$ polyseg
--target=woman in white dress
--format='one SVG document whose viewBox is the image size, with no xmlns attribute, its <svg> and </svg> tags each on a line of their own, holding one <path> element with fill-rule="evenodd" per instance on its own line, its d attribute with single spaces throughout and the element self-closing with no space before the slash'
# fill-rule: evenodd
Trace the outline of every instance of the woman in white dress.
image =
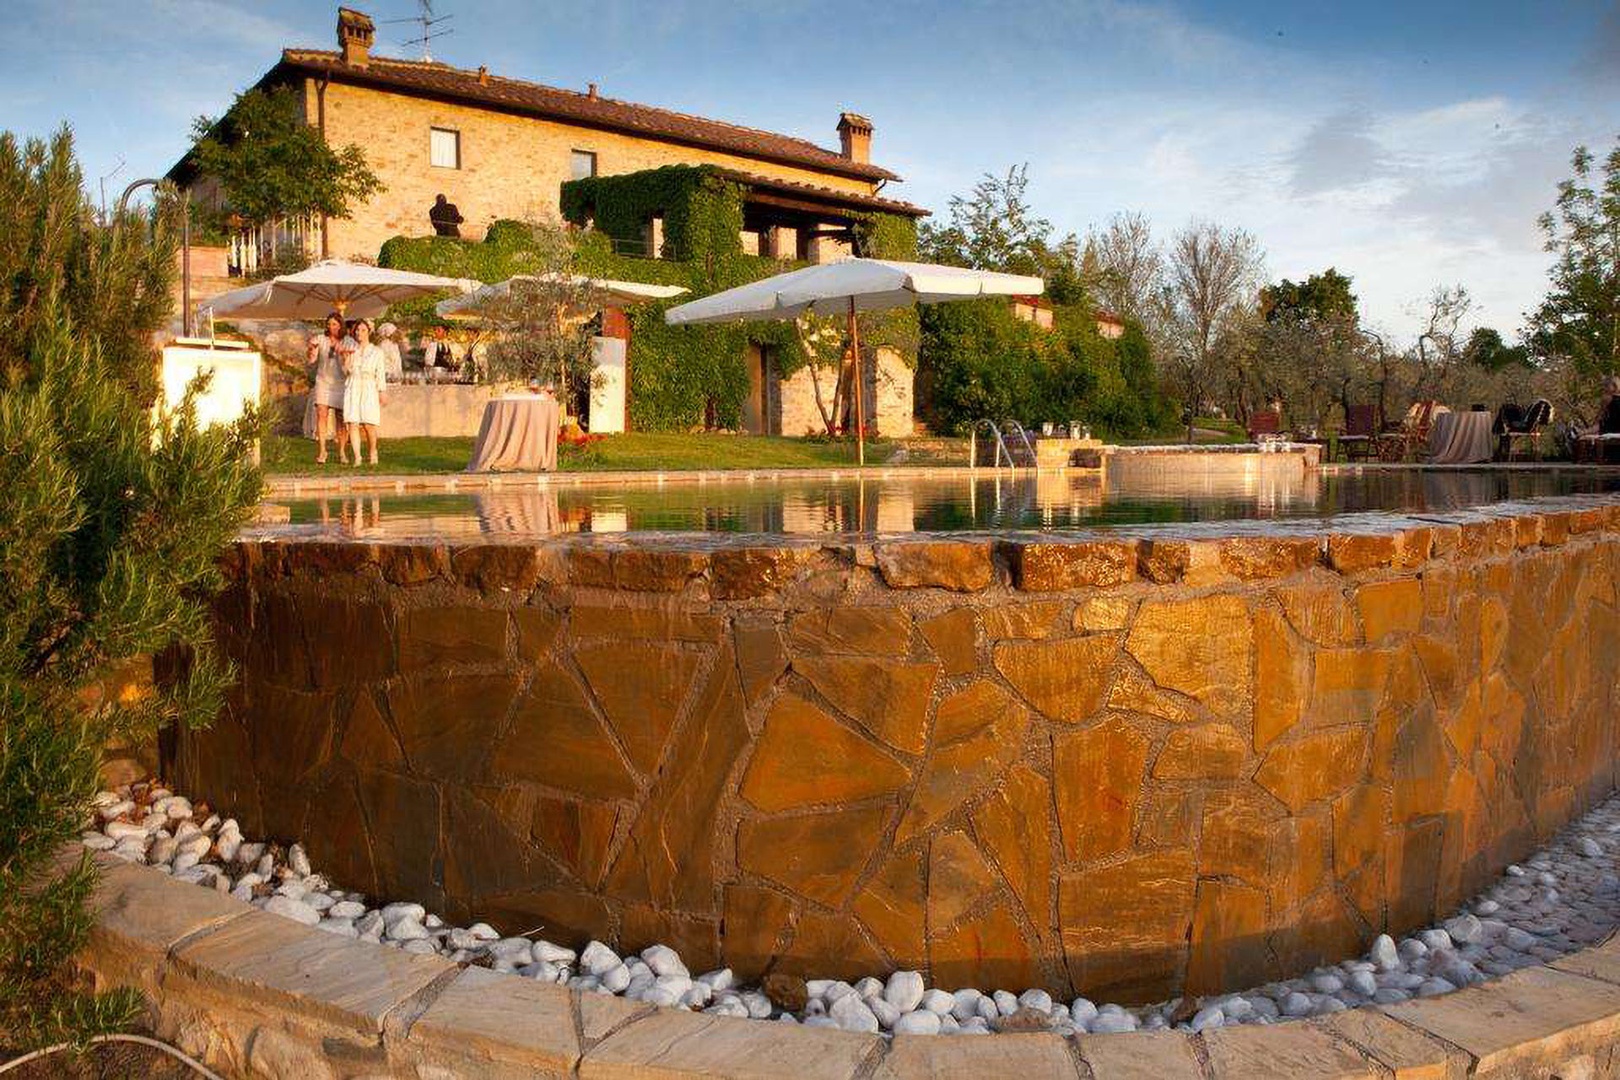
<svg viewBox="0 0 1620 1080">
<path fill-rule="evenodd" d="M 344 405 L 346 339 L 342 317 L 335 313 L 327 315 L 324 334 L 308 343 L 307 361 L 312 373 L 310 397 L 315 413 L 315 435 L 318 445 L 316 463 L 324 464 L 327 460 L 326 439 L 333 438 L 337 444 L 340 462 L 347 463 L 346 447 L 349 440 L 340 415 Z"/>
<path fill-rule="evenodd" d="M 387 383 L 402 383 L 404 374 L 403 359 L 400 346 L 397 340 L 397 327 L 392 322 L 385 322 L 378 327 L 377 333 L 379 346 L 383 351 L 385 358 L 385 372 Z"/>
<path fill-rule="evenodd" d="M 369 461 L 374 465 L 378 463 L 378 431 L 386 374 L 386 359 L 383 349 L 371 339 L 372 327 L 369 320 L 361 319 L 356 322 L 354 329 L 356 348 L 347 358 L 345 366 L 346 379 L 343 403 L 344 418 L 348 426 L 355 465 L 361 464 L 362 435 L 369 448 Z"/>
</svg>

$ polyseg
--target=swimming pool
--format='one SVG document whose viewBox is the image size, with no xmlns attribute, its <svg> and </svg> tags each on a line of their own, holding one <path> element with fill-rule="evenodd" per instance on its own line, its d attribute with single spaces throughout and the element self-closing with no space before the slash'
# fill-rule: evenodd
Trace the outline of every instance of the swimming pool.
<svg viewBox="0 0 1620 1080">
<path fill-rule="evenodd" d="M 1620 491 L 1620 469 L 1571 468 L 1204 470 L 1167 463 L 1162 469 L 1136 471 L 1125 481 L 1079 472 L 1028 473 L 950 472 L 867 478 L 850 473 L 759 477 L 726 473 L 663 483 L 613 484 L 559 476 L 532 486 L 453 494 L 357 494 L 271 499 L 278 520 L 249 527 L 243 538 L 314 537 L 401 540 L 427 537 L 524 539 L 575 533 L 694 533 L 815 535 L 983 531 L 1055 531 L 1214 522 L 1317 519 L 1341 514 L 1446 512 L 1511 500 Z"/>
</svg>

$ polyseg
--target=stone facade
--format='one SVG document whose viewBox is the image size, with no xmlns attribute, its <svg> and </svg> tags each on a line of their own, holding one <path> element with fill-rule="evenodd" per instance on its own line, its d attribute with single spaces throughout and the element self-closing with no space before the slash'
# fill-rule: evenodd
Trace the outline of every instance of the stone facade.
<svg viewBox="0 0 1620 1080">
<path fill-rule="evenodd" d="M 432 234 L 426 213 L 438 194 L 445 194 L 465 218 L 462 236 L 479 240 L 496 219 L 557 220 L 560 185 L 570 178 L 570 153 L 576 149 L 595 153 L 598 175 L 616 175 L 676 164 L 711 164 L 856 194 L 873 195 L 876 186 L 869 181 L 706 149 L 368 87 L 332 82 L 324 88 L 324 109 L 318 80 L 304 79 L 306 117 L 313 124 L 324 123 L 327 140 L 333 145 L 359 144 L 385 188 L 347 218 L 327 222 L 327 245 L 330 256 L 374 259 L 383 242 L 394 236 Z M 433 167 L 429 158 L 429 130 L 436 127 L 459 132 L 460 169 Z"/>
<path fill-rule="evenodd" d="M 1225 535 L 1160 533 L 1103 539 L 915 538 L 875 545 L 591 543 L 466 547 L 270 542 L 236 546 L 217 631 L 244 674 L 228 710 L 209 731 L 181 734 L 167 752 L 177 786 L 238 817 L 249 834 L 301 840 L 338 884 L 570 943 L 595 935 L 630 949 L 667 941 L 694 965 L 837 976 L 917 966 L 937 985 L 1032 987 L 1141 1001 L 1253 984 L 1357 953 L 1374 934 L 1429 924 L 1614 786 L 1620 506 L 1575 499 L 1555 509 L 1508 505 L 1372 531 L 1317 532 L 1280 526 Z"/>
<path fill-rule="evenodd" d="M 867 363 L 864 410 L 869 418 L 868 433 L 890 438 L 906 438 L 914 435 L 914 372 L 896 349 L 879 345 Z M 802 367 L 790 377 L 780 380 L 775 395 L 777 434 L 792 436 L 824 434 L 825 425 L 816 403 L 815 391 L 809 368 Z M 822 374 L 822 393 L 830 405 L 833 392 L 831 373 Z"/>
</svg>

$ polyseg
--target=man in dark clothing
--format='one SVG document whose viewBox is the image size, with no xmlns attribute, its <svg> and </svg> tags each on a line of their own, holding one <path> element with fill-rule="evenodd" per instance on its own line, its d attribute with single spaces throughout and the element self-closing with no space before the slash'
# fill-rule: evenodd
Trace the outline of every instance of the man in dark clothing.
<svg viewBox="0 0 1620 1080">
<path fill-rule="evenodd" d="M 446 196 L 441 193 L 437 197 L 429 212 L 429 217 L 437 236 L 459 237 L 459 226 L 464 220 L 455 204 L 449 203 Z"/>
</svg>

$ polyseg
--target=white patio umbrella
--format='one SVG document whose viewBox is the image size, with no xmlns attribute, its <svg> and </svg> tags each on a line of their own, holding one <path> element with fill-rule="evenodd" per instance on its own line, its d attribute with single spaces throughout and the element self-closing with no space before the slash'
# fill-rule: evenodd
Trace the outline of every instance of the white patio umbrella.
<svg viewBox="0 0 1620 1080">
<path fill-rule="evenodd" d="M 676 326 L 760 320 L 787 320 L 806 314 L 846 314 L 856 363 L 855 400 L 858 460 L 864 466 L 864 416 L 857 313 L 997 295 L 1017 296 L 1038 295 L 1044 291 L 1044 282 L 1038 277 L 1018 275 L 930 264 L 850 257 L 777 275 L 674 307 L 666 312 L 666 322 Z"/>
<path fill-rule="evenodd" d="M 479 287 L 476 281 L 385 268 L 339 260 L 323 260 L 302 270 L 221 294 L 198 304 L 199 314 L 206 312 L 210 317 L 230 316 L 245 319 L 280 319 L 319 320 L 334 309 L 342 317 L 371 317 L 382 313 L 390 304 L 447 291 L 467 292 Z"/>
<path fill-rule="evenodd" d="M 464 319 L 477 317 L 485 309 L 508 299 L 515 287 L 520 291 L 526 283 L 542 284 L 562 280 L 585 290 L 593 302 L 616 304 L 624 304 L 672 298 L 688 291 L 683 287 L 593 278 L 576 275 L 518 275 L 500 282 L 484 285 L 464 295 L 448 298 L 435 305 L 435 312 L 442 317 Z"/>
</svg>

